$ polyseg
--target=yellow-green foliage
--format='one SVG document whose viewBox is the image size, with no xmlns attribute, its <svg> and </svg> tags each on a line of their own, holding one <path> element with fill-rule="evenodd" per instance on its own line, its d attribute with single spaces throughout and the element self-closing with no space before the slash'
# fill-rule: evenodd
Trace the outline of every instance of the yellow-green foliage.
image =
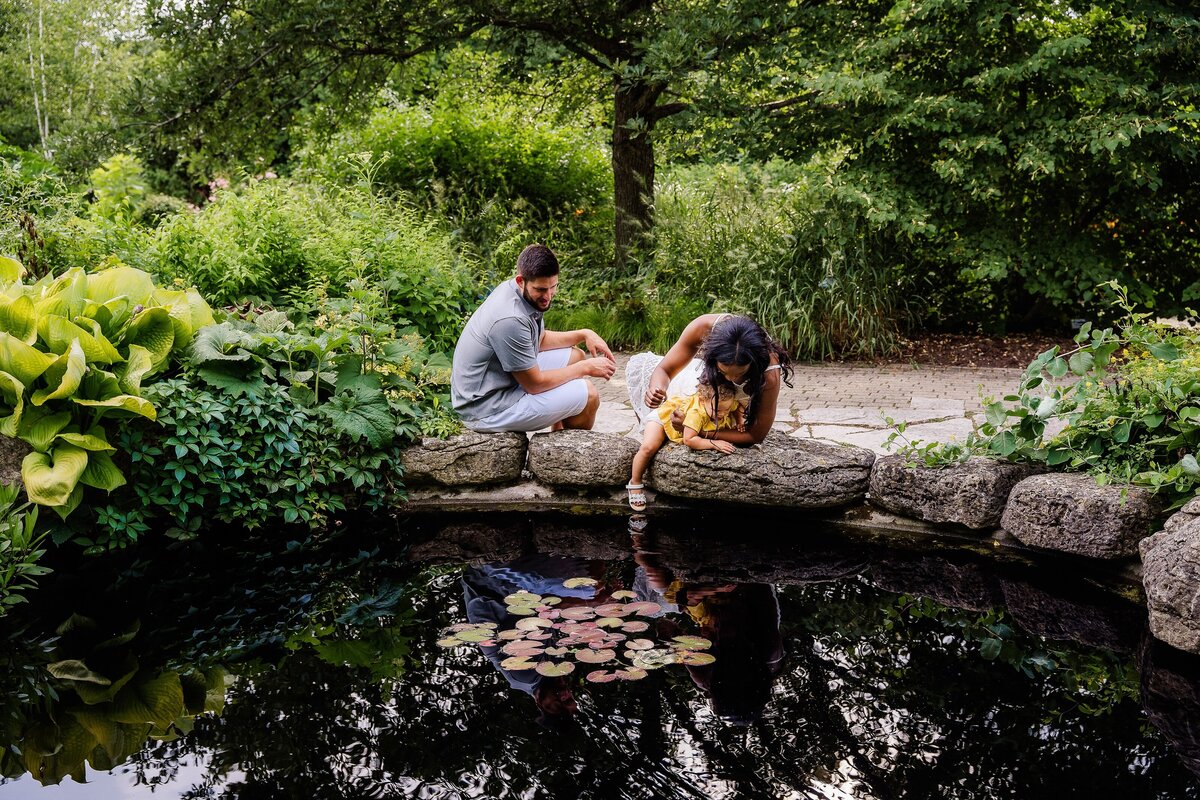
<svg viewBox="0 0 1200 800">
<path fill-rule="evenodd" d="M 155 420 L 155 407 L 140 395 L 143 379 L 167 366 L 173 354 L 189 343 L 195 331 L 213 322 L 211 309 L 195 290 L 166 290 L 155 286 L 150 274 L 119 264 L 91 274 L 78 268 L 25 285 L 21 265 L 10 257 L 0 260 L 0 434 L 22 439 L 34 449 L 22 463 L 22 480 L 30 501 L 54 508 L 64 519 L 80 502 L 84 485 L 110 491 L 126 482 L 110 456 L 114 451 L 103 425 L 104 420 L 139 417 Z"/>
</svg>

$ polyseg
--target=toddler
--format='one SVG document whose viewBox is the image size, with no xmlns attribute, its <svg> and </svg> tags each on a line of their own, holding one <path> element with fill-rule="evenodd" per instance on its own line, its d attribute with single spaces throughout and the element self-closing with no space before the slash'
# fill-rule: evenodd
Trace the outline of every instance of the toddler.
<svg viewBox="0 0 1200 800">
<path fill-rule="evenodd" d="M 704 438 L 703 433 L 721 430 L 737 430 L 742 428 L 746 404 L 744 395 L 733 386 L 723 386 L 716 391 L 709 385 L 701 383 L 696 393 L 688 396 L 673 396 L 664 401 L 647 420 L 641 446 L 633 461 L 631 479 L 626 486 L 630 507 L 635 511 L 644 511 L 647 504 L 642 477 L 650 461 L 668 439 L 674 442 L 681 442 L 695 450 L 717 450 L 724 453 L 732 453 L 735 448 L 733 444 L 720 440 Z M 683 430 L 676 429 L 671 417 L 677 408 L 683 415 Z"/>
</svg>

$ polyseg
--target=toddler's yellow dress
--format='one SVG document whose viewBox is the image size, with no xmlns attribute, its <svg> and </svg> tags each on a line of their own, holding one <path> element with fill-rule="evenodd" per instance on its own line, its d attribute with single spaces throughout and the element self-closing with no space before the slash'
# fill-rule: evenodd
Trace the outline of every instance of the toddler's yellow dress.
<svg viewBox="0 0 1200 800">
<path fill-rule="evenodd" d="M 671 422 L 672 415 L 677 408 L 681 409 L 684 417 L 684 426 L 699 431 L 730 430 L 735 428 L 733 413 L 725 415 L 719 422 L 714 422 L 708 412 L 711 408 L 711 400 L 703 402 L 697 393 L 686 396 L 673 396 L 664 401 L 657 410 L 657 420 L 663 425 L 666 435 L 672 442 L 681 443 L 683 439 L 682 429 L 676 429 Z"/>
</svg>

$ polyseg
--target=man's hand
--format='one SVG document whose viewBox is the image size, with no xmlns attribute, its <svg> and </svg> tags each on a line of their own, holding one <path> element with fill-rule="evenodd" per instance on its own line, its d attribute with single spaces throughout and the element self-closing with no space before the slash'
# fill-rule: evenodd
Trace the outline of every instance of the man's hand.
<svg viewBox="0 0 1200 800">
<path fill-rule="evenodd" d="M 610 379 L 615 372 L 616 368 L 615 361 L 610 357 L 597 357 L 586 359 L 580 362 L 585 376 L 601 378 L 606 381 Z"/>
<path fill-rule="evenodd" d="M 604 340 L 593 331 L 589 329 L 585 329 L 583 343 L 585 348 L 590 355 L 594 357 L 604 357 L 611 361 L 615 361 L 613 355 L 610 349 Z"/>
</svg>

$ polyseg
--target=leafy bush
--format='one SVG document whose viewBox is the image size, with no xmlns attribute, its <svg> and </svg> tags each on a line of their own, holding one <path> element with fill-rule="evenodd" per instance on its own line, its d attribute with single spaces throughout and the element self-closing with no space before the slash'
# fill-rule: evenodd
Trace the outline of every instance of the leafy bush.
<svg viewBox="0 0 1200 800">
<path fill-rule="evenodd" d="M 45 551 L 40 547 L 45 534 L 35 534 L 38 512 L 37 508 L 28 503 L 16 505 L 20 490 L 16 484 L 0 484 L 0 617 L 4 616 L 10 607 L 26 601 L 23 592 L 33 589 L 35 585 L 34 578 L 49 573 L 49 569 L 37 563 Z"/>
<path fill-rule="evenodd" d="M 950 463 L 981 453 L 1063 469 L 1089 471 L 1102 483 L 1130 483 L 1149 487 L 1162 494 L 1172 508 L 1182 505 L 1200 489 L 1200 465 L 1195 454 L 1200 443 L 1200 334 L 1193 330 L 1169 327 L 1151 322 L 1148 314 L 1137 312 L 1120 286 L 1111 281 L 1106 285 L 1118 295 L 1114 304 L 1126 314 L 1120 326 L 1097 329 L 1086 323 L 1075 338 L 1076 348 L 1062 353 L 1057 346 L 1041 354 L 1029 365 L 1015 393 L 986 406 L 986 422 L 962 444 L 908 443 L 900 452 L 929 465 Z"/>
<path fill-rule="evenodd" d="M 329 147 L 322 147 L 319 154 L 310 153 L 310 160 L 323 175 L 350 183 L 357 174 L 352 156 L 367 153 L 378 167 L 374 178 L 386 188 L 429 196 L 458 195 L 474 198 L 520 199 L 539 212 L 592 207 L 608 197 L 611 175 L 606 153 L 593 134 L 585 130 L 551 126 L 498 102 L 483 106 L 403 106 L 377 109 L 364 126 L 343 132 Z"/>
<path fill-rule="evenodd" d="M 155 419 L 154 405 L 141 394 L 145 377 L 166 368 L 199 328 L 212 322 L 211 310 L 195 291 L 158 289 L 148 274 L 122 265 L 91 274 L 75 268 L 56 278 L 48 276 L 28 286 L 21 282 L 21 265 L 12 259 L 0 259 L 0 406 L 0 434 L 21 439 L 34 448 L 22 463 L 22 483 L 31 502 L 54 508 L 64 519 L 81 502 L 84 485 L 111 492 L 126 481 L 111 455 L 116 450 L 109 442 L 109 423 L 136 417 Z"/>
<path fill-rule="evenodd" d="M 399 325 L 413 324 L 439 346 L 453 343 L 462 319 L 473 305 L 473 292 L 465 269 L 448 236 L 401 203 L 381 200 L 362 188 L 325 189 L 281 180 L 263 180 L 220 192 L 200 213 L 178 215 L 164 223 L 153 246 L 155 267 L 164 275 L 194 284 L 217 305 L 238 305 L 253 297 L 273 305 L 293 303 L 311 307 L 317 292 L 339 297 L 354 278 L 370 279 L 383 289 L 389 315 Z"/>
<path fill-rule="evenodd" d="M 413 333 L 394 338 L 390 326 L 358 312 L 342 313 L 335 303 L 315 326 L 293 324 L 282 312 L 264 312 L 252 322 L 231 320 L 207 327 L 196 337 L 187 373 L 182 378 L 156 383 L 146 394 L 160 407 L 157 427 L 127 427 L 119 441 L 130 453 L 131 496 L 118 497 L 97 515 L 99 533 L 78 535 L 77 541 L 94 550 L 124 546 L 150 530 L 154 513 L 170 517 L 175 536 L 193 536 L 207 518 L 254 528 L 274 521 L 320 527 L 351 503 L 371 509 L 383 508 L 404 495 L 396 473 L 401 445 L 422 433 L 445 434 L 458 430 L 448 398 L 449 361 L 429 352 Z M 371 304 L 365 293 L 358 302 Z"/>
<path fill-rule="evenodd" d="M 834 194 L 825 178 L 831 167 L 819 162 L 804 168 L 779 162 L 755 166 L 722 165 L 675 170 L 657 191 L 655 263 L 647 275 L 661 296 L 706 302 L 709 309 L 742 312 L 755 318 L 798 358 L 826 358 L 839 355 L 876 355 L 893 351 L 908 313 L 909 281 L 887 255 L 887 231 L 852 202 Z"/>
</svg>

